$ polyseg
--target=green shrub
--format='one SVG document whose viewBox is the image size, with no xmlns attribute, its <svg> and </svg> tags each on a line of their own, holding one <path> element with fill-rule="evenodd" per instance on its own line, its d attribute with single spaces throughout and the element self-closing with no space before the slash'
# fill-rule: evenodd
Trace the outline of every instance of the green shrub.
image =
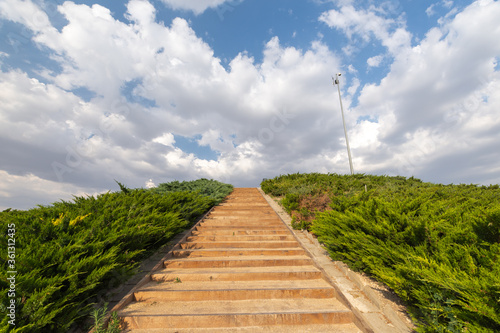
<svg viewBox="0 0 500 333">
<path fill-rule="evenodd" d="M 218 199 L 200 194 L 203 190 L 161 193 L 142 189 L 129 189 L 120 184 L 121 192 L 100 194 L 96 197 L 75 197 L 72 202 L 64 201 L 26 211 L 8 210 L 0 213 L 0 224 L 3 235 L 7 234 L 8 225 L 15 225 L 16 253 L 15 261 L 16 279 L 15 298 L 8 297 L 9 284 L 5 278 L 0 279 L 0 310 L 2 331 L 23 332 L 67 332 L 74 325 L 81 325 L 84 319 L 89 317 L 95 303 L 101 301 L 106 292 L 122 283 L 135 272 L 139 262 L 164 244 L 176 234 L 188 227 L 216 203 Z M 10 299 L 16 300 L 16 326 L 9 325 L 6 314 Z M 1 276 L 4 277 L 10 269 L 2 255 Z M 0 237 L 0 248 L 7 249 L 7 237 Z"/>
<path fill-rule="evenodd" d="M 219 203 L 228 195 L 232 192 L 233 186 L 229 184 L 225 184 L 214 180 L 208 180 L 203 178 L 193 181 L 182 181 L 184 182 L 175 181 L 168 183 L 160 183 L 157 187 L 150 189 L 152 191 L 156 193 L 164 194 L 174 192 L 179 192 L 184 191 L 195 192 L 200 194 L 211 198 L 215 200 L 215 204 Z"/>
<path fill-rule="evenodd" d="M 357 175 L 349 176 L 313 174 L 305 175 L 281 176 L 269 181 L 262 188 L 273 194 L 267 186 L 277 185 L 283 203 L 291 213 L 300 217 L 304 208 L 299 204 L 305 196 L 295 194 L 297 186 L 304 187 L 307 183 L 316 187 L 309 193 L 329 193 L 331 210 L 316 213 L 316 217 L 312 222 L 304 223 L 295 217 L 294 222 L 296 227 L 309 228 L 325 246 L 334 260 L 341 260 L 349 264 L 351 268 L 365 271 L 391 287 L 407 304 L 411 315 L 416 319 L 419 332 L 500 332 L 500 191 L 497 185 L 480 187 L 473 185 L 443 185 L 426 183 L 414 178 Z"/>
</svg>

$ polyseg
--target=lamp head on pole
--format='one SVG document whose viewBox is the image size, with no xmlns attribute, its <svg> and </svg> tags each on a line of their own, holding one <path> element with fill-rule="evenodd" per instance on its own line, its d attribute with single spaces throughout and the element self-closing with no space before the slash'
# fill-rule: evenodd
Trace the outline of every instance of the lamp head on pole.
<svg viewBox="0 0 500 333">
<path fill-rule="evenodd" d="M 339 78 L 341 75 L 341 73 L 337 73 L 335 79 L 332 77 L 334 86 L 335 85 L 338 85 L 339 83 Z"/>
</svg>

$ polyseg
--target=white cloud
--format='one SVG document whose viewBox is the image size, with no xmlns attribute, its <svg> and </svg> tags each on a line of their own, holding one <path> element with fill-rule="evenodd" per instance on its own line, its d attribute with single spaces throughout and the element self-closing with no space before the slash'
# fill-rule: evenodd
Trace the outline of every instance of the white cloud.
<svg viewBox="0 0 500 333">
<path fill-rule="evenodd" d="M 384 56 L 382 55 L 378 55 L 367 59 L 367 63 L 369 67 L 379 67 L 381 63 L 384 58 Z"/>
<path fill-rule="evenodd" d="M 64 200 L 69 201 L 75 196 L 83 196 L 100 194 L 98 191 L 88 187 L 81 187 L 68 184 L 50 181 L 43 179 L 32 174 L 22 175 L 14 175 L 0 169 L 1 188 L 0 193 L 0 211 L 4 210 L 8 208 L 23 209 L 33 208 L 34 203 L 44 204 L 48 204 Z"/>
<path fill-rule="evenodd" d="M 186 10 L 193 11 L 197 15 L 203 13 L 206 9 L 211 8 L 216 8 L 222 5 L 227 2 L 231 2 L 231 0 L 188 0 L 190 1 L 182 0 L 160 0 L 170 7 L 176 10 Z"/>
<path fill-rule="evenodd" d="M 164 133 L 163 135 L 153 139 L 152 141 L 166 146 L 173 147 L 173 146 L 175 143 L 174 135 L 171 133 Z"/>
<path fill-rule="evenodd" d="M 361 83 L 359 79 L 355 77 L 352 81 L 352 83 L 350 87 L 349 87 L 347 91 L 348 91 L 349 95 L 353 96 L 358 90 L 361 84 Z"/>
<path fill-rule="evenodd" d="M 0 104 L 2 112 L 0 114 L 0 130 L 2 138 L 35 145 L 39 147 L 48 147 L 53 145 L 62 146 L 68 141 L 64 140 L 58 144 L 56 138 L 68 137 L 65 127 L 66 120 L 75 116 L 75 111 L 82 106 L 77 97 L 54 86 L 44 84 L 35 79 L 29 78 L 26 74 L 18 71 L 0 72 Z"/>
<path fill-rule="evenodd" d="M 435 14 L 435 10 L 434 9 L 436 5 L 437 4 L 433 4 L 429 6 L 426 10 L 427 11 L 425 11 L 428 17 L 433 16 Z"/>
<path fill-rule="evenodd" d="M 392 18 L 386 18 L 380 15 L 381 10 L 376 10 L 375 8 L 365 9 L 357 9 L 351 4 L 342 5 L 339 11 L 334 9 L 327 12 L 322 13 L 319 20 L 325 23 L 330 27 L 342 30 L 351 40 L 355 36 L 359 36 L 366 43 L 372 40 L 372 36 L 376 38 L 388 49 L 389 53 L 394 54 L 398 53 L 401 49 L 408 48 L 411 44 L 411 34 L 406 30 L 404 25 L 401 20 L 396 20 Z"/>
<path fill-rule="evenodd" d="M 153 178 L 157 183 L 177 179 L 214 178 L 241 186 L 257 186 L 261 179 L 298 171 L 349 172 L 344 136 L 336 92 L 331 83 L 331 75 L 345 67 L 354 77 L 357 72 L 354 64 L 342 64 L 323 41 L 315 40 L 304 50 L 281 44 L 278 37 L 271 37 L 264 46 L 262 60 L 258 62 L 246 52 L 241 52 L 224 68 L 212 49 L 184 19 L 178 18 L 166 24 L 157 21 L 155 8 L 147 1 L 131 0 L 127 7 L 126 22 L 117 21 L 107 9 L 99 5 L 87 6 L 66 2 L 58 8 L 68 21 L 61 30 L 28 22 L 22 13 L 37 12 L 37 7 L 5 7 L 8 17 L 36 30 L 33 41 L 49 52 L 64 70 L 60 72 L 44 71 L 47 82 L 43 83 L 18 70 L 0 73 L 0 144 L 2 156 L 0 167 L 5 176 L 0 178 L 1 195 L 9 194 L 15 181 L 27 184 L 31 181 L 60 190 L 97 192 L 115 187 L 114 178 L 130 187 L 141 187 Z M 325 22 L 357 38 L 368 40 L 376 39 L 386 46 L 393 62 L 386 77 L 380 83 L 366 85 L 355 77 L 342 86 L 345 111 L 356 171 L 415 175 L 428 179 L 437 173 L 445 179 L 469 180 L 472 174 L 482 182 L 499 182 L 494 152 L 499 141 L 500 124 L 496 113 L 500 104 L 500 78 L 495 69 L 500 53 L 496 20 L 500 13 L 499 2 L 481 1 L 473 4 L 438 28 L 431 29 L 418 46 L 410 47 L 410 34 L 399 20 L 385 18 L 383 12 L 373 12 L 346 4 L 338 11 L 325 13 L 322 17 Z M 199 137 L 198 144 L 218 152 L 216 161 L 204 160 L 176 146 L 174 136 Z M 86 102 L 67 90 L 83 86 L 98 95 Z M 42 198 L 45 190 L 41 185 L 29 200 Z M 123 86 L 135 84 L 128 99 L 123 96 Z M 134 97 L 145 98 L 154 102 L 149 106 L 140 105 Z M 22 197 L 12 194 L 9 202 L 22 201 Z M 369 61 L 375 66 L 380 59 L 374 57 Z M 355 52 L 356 45 L 351 44 L 346 49 Z M 458 160 L 468 162 L 460 170 Z M 338 15 L 338 21 L 332 21 L 332 15 Z M 355 94 L 360 103 L 353 104 Z M 2 5 L 16 3 L 10 0 Z"/>
<path fill-rule="evenodd" d="M 496 27 L 496 19 L 500 14 L 499 2 L 479 1 L 469 6 L 443 27 L 431 29 L 421 43 L 410 50 L 405 50 L 396 55 L 389 74 L 377 85 L 365 85 L 361 92 L 355 112 L 359 117 L 367 112 L 380 120 L 377 124 L 379 145 L 377 149 L 366 149 L 362 164 L 370 171 L 391 170 L 395 174 L 426 175 L 433 181 L 433 173 L 439 173 L 442 182 L 478 180 L 484 183 L 500 181 L 490 170 L 492 161 L 484 160 L 493 148 L 493 141 L 500 141 L 500 121 L 493 116 L 494 109 L 498 108 L 500 77 L 499 72 L 495 70 L 495 59 L 500 53 L 500 46 L 495 41 L 500 39 L 500 32 Z"/>
<path fill-rule="evenodd" d="M 227 136 L 224 138 L 220 130 L 215 130 L 211 129 L 203 133 L 201 139 L 197 141 L 200 146 L 209 146 L 213 151 L 229 153 L 234 149 L 234 146 L 231 138 Z"/>
<path fill-rule="evenodd" d="M 63 69 L 60 73 L 46 71 L 47 85 L 31 79 L 24 72 L 3 72 L 1 100 L 7 106 L 2 112 L 4 132 L 0 136 L 12 148 L 9 156 L 14 156 L 14 148 L 36 151 L 42 145 L 38 154 L 24 160 L 22 165 L 2 165 L 2 169 L 21 175 L 30 172 L 35 176 L 48 181 L 103 189 L 113 187 L 115 178 L 130 187 L 141 186 L 149 179 L 164 181 L 205 177 L 237 182 L 236 185 L 257 185 L 263 177 L 294 168 L 294 164 L 283 164 L 299 155 L 314 160 L 337 147 L 340 143 L 324 144 L 335 132 L 342 133 L 338 114 L 333 118 L 331 100 L 334 94 L 328 73 L 339 67 L 339 62 L 324 43 L 316 41 L 305 51 L 290 47 L 283 47 L 277 37 L 271 38 L 263 50 L 263 61 L 259 63 L 243 52 L 230 61 L 228 71 L 223 67 L 211 48 L 198 36 L 184 19 L 175 18 L 169 27 L 155 21 L 155 9 L 146 1 L 133 0 L 127 4 L 129 24 L 114 19 L 109 10 L 99 5 L 88 6 L 65 2 L 59 9 L 69 23 L 59 31 L 46 28 L 34 37 L 35 42 L 51 50 Z M 220 153 L 217 161 L 205 161 L 176 147 L 173 134 L 190 137 L 201 135 L 199 142 Z M 126 100 L 122 95 L 122 88 L 126 82 L 137 82 L 132 93 L 156 102 L 154 107 L 146 107 Z M 66 89 L 84 87 L 98 94 L 86 103 Z M 313 170 L 315 165 L 301 160 L 296 162 Z M 15 136 L 22 131 L 23 137 Z M 21 119 L 31 119 L 25 123 Z"/>
<path fill-rule="evenodd" d="M 0 4 L 0 18 L 7 19 L 24 25 L 35 33 L 47 31 L 48 30 L 55 30 L 52 26 L 48 17 L 47 14 L 36 5 L 30 1 L 8 0 L 3 0 Z"/>
<path fill-rule="evenodd" d="M 453 0 L 443 0 L 442 3 L 445 8 L 451 8 L 453 5 Z"/>
<path fill-rule="evenodd" d="M 145 186 L 145 188 L 151 188 L 156 187 L 156 185 L 153 181 L 152 179 L 148 179 L 150 180 L 146 181 Z"/>
</svg>

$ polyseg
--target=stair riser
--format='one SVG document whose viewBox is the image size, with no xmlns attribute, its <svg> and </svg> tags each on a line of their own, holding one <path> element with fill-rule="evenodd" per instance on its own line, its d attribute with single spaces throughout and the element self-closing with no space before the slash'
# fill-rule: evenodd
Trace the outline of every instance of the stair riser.
<svg viewBox="0 0 500 333">
<path fill-rule="evenodd" d="M 315 289 L 296 289 L 274 290 L 212 290 L 202 291 L 198 290 L 176 291 L 141 291 L 134 294 L 136 301 L 156 302 L 177 301 L 195 301 L 218 300 L 216 301 L 226 300 L 275 299 L 313 298 L 318 299 L 332 298 L 336 296 L 333 288 L 317 288 Z"/>
<path fill-rule="evenodd" d="M 200 223 L 197 227 L 237 227 L 243 230 L 247 228 L 251 228 L 265 230 L 263 229 L 282 230 L 288 230 L 285 225 L 283 225 L 281 221 L 267 222 L 263 222 L 259 220 L 247 221 L 240 221 L 229 219 L 227 220 L 208 220 L 205 222 Z"/>
<path fill-rule="evenodd" d="M 258 219 L 244 220 L 232 219 L 228 219 L 206 220 L 198 225 L 201 227 L 208 226 L 235 226 L 244 227 L 248 226 L 251 227 L 255 227 L 272 228 L 276 228 L 285 227 L 280 220 L 267 221 L 263 221 Z"/>
<path fill-rule="evenodd" d="M 208 232 L 221 231 L 228 232 L 231 236 L 233 232 L 239 231 L 243 232 L 250 231 L 257 231 L 268 232 L 272 231 L 285 232 L 290 236 L 290 231 L 285 226 L 281 224 L 267 225 L 263 225 L 255 223 L 249 224 L 227 223 L 220 224 L 216 223 L 210 224 L 202 224 L 196 227 L 193 231 L 201 232 L 210 231 Z"/>
<path fill-rule="evenodd" d="M 186 241 L 190 242 L 201 241 L 199 242 L 214 241 L 273 241 L 293 241 L 296 239 L 290 235 L 218 235 L 216 236 L 193 236 L 187 237 Z"/>
<path fill-rule="evenodd" d="M 317 279 L 321 278 L 321 274 L 319 271 L 315 272 L 275 272 L 229 273 L 211 273 L 189 274 L 182 274 L 176 273 L 168 274 L 153 274 L 151 277 L 153 281 L 174 282 L 179 278 L 181 282 L 196 281 L 246 281 L 269 280 L 281 280 L 285 279 L 292 280 Z"/>
<path fill-rule="evenodd" d="M 190 258 L 197 257 L 213 257 L 236 256 L 277 256 L 288 255 L 292 256 L 299 255 L 304 255 L 305 251 L 301 249 L 293 250 L 278 250 L 280 249 L 272 250 L 274 249 L 266 250 L 239 250 L 238 249 L 231 251 L 220 251 L 216 250 L 214 251 L 192 250 L 178 250 L 173 252 L 173 256 L 177 258 L 190 257 Z"/>
<path fill-rule="evenodd" d="M 183 243 L 179 246 L 183 249 L 197 249 L 220 248 L 284 248 L 299 247 L 298 243 L 289 241 L 265 242 L 258 241 L 254 242 L 209 242 Z"/>
<path fill-rule="evenodd" d="M 326 324 L 346 324 L 352 322 L 352 313 L 345 311 L 318 313 L 286 313 L 264 314 L 234 314 L 179 316 L 143 316 L 123 317 L 128 329 L 142 328 L 143 329 L 166 328 L 203 328 L 226 327 L 263 326 L 286 325 L 303 325 Z"/>
<path fill-rule="evenodd" d="M 208 216 L 209 218 L 223 216 L 234 216 L 243 218 L 247 217 L 252 216 L 263 218 L 276 218 L 278 217 L 274 211 L 270 210 L 261 210 L 263 209 L 255 210 L 251 210 L 227 209 L 221 210 L 217 209 L 210 212 Z"/>
<path fill-rule="evenodd" d="M 294 259 L 290 260 L 280 259 L 275 260 L 272 259 L 268 260 L 234 260 L 194 261 L 164 261 L 164 268 L 209 268 L 244 267 L 262 267 L 285 266 L 301 266 L 312 265 L 312 259 Z"/>
<path fill-rule="evenodd" d="M 268 213 L 273 212 L 275 212 L 270 209 L 269 205 L 261 204 L 244 205 L 238 204 L 234 204 L 230 205 L 222 205 L 218 206 L 217 211 L 221 212 L 226 211 L 235 210 L 243 212 L 248 211 L 264 212 Z"/>
<path fill-rule="evenodd" d="M 241 202 L 232 202 L 224 203 L 219 206 L 217 210 L 219 210 L 219 208 L 223 210 L 230 209 L 252 210 L 265 211 L 269 211 L 269 205 L 262 202 L 253 202 L 243 201 Z"/>
<path fill-rule="evenodd" d="M 287 230 L 238 230 L 234 231 L 228 230 L 221 230 L 217 231 L 211 230 L 212 231 L 205 230 L 207 231 L 193 231 L 191 236 L 198 236 L 202 237 L 211 236 L 218 236 L 233 235 L 244 236 L 265 235 L 267 236 L 272 235 L 290 235 L 290 232 Z"/>
</svg>

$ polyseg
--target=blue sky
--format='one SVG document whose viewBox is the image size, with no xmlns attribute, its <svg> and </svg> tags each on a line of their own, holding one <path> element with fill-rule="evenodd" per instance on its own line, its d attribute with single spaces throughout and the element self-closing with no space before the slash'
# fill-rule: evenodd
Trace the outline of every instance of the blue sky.
<svg viewBox="0 0 500 333">
<path fill-rule="evenodd" d="M 349 166 L 337 91 L 330 78 L 342 72 L 340 84 L 355 173 L 412 176 L 438 183 L 500 184 L 500 116 L 500 48 L 499 1 L 336 0 L 189 0 L 70 1 L 48 0 L 0 0 L 0 209 L 11 207 L 23 209 L 85 194 L 95 194 L 117 189 L 115 179 L 131 187 L 142 187 L 169 181 L 213 178 L 239 186 L 258 186 L 262 179 L 295 172 L 349 173 Z"/>
</svg>

